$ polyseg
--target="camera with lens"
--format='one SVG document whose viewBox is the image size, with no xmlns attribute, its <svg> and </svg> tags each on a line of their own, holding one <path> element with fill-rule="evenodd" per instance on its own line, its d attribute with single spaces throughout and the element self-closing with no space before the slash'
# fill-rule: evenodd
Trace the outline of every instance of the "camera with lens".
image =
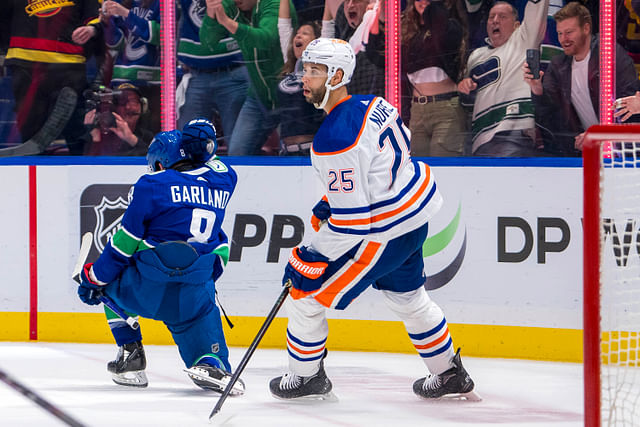
<svg viewBox="0 0 640 427">
<path fill-rule="evenodd" d="M 116 122 L 115 117 L 113 114 L 118 97 L 122 94 L 122 91 L 117 90 L 113 90 L 104 86 L 99 86 L 93 89 L 88 89 L 83 92 L 86 107 L 88 111 L 95 109 L 96 111 L 96 117 L 94 125 L 104 134 L 108 133 L 110 129 L 116 127 Z"/>
</svg>

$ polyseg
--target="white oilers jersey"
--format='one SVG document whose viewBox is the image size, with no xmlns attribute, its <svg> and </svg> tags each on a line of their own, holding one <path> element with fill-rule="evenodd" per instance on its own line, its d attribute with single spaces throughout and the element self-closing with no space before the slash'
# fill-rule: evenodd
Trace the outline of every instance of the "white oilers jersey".
<svg viewBox="0 0 640 427">
<path fill-rule="evenodd" d="M 526 58 L 526 49 L 538 49 L 545 33 L 549 0 L 529 0 L 526 6 L 522 23 L 512 34 L 506 43 L 497 48 L 486 46 L 474 50 L 468 59 L 466 75 L 478 84 L 472 117 L 473 151 L 493 138 L 496 132 L 514 130 L 534 129 L 535 125 L 534 107 L 532 102 L 530 88 L 524 80 L 522 66 Z"/>
<path fill-rule="evenodd" d="M 314 138 L 311 156 L 312 164 L 322 183 L 331 208 L 331 216 L 328 222 L 313 238 L 310 246 L 333 261 L 363 240 L 378 241 L 387 241 L 416 229 L 426 223 L 441 207 L 442 199 L 428 165 L 411 160 L 409 142 L 410 133 L 399 116 L 397 109 L 381 97 L 370 96 L 349 96 L 336 105 L 328 114 Z"/>
</svg>

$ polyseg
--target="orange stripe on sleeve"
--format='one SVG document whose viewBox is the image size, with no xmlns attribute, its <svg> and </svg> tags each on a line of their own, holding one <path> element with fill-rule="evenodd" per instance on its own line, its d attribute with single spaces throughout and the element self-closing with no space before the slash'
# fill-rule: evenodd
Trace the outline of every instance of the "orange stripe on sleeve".
<svg viewBox="0 0 640 427">
<path fill-rule="evenodd" d="M 350 284 L 353 280 L 356 277 L 370 264 L 381 245 L 379 242 L 369 242 L 359 258 L 340 276 L 330 285 L 313 297 L 319 302 L 326 307 L 330 307 L 337 294 Z"/>
</svg>

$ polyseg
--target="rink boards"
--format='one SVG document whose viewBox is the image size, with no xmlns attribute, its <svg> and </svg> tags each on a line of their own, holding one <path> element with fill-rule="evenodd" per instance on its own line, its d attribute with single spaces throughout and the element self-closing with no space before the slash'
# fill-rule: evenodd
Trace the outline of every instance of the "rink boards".
<svg viewBox="0 0 640 427">
<path fill-rule="evenodd" d="M 577 361 L 582 359 L 582 170 L 578 159 L 554 159 L 497 161 L 472 159 L 432 159 L 432 169 L 445 200 L 444 207 L 431 222 L 429 239 L 423 250 L 431 296 L 444 309 L 456 347 L 461 345 L 467 355 Z M 127 193 L 140 174 L 147 171 L 141 159 L 92 159 L 52 158 L 0 163 L 1 202 L 0 207 L 0 340 L 23 341 L 108 342 L 112 340 L 100 308 L 83 305 L 76 296 L 76 288 L 69 278 L 84 231 L 93 231 L 96 236 L 90 257 L 94 258 L 117 228 L 128 201 Z M 309 222 L 311 208 L 323 194 L 308 162 L 302 159 L 231 159 L 240 179 L 227 211 L 224 227 L 232 242 L 230 263 L 217 286 L 221 303 L 236 327 L 225 332 L 230 345 L 249 345 L 280 291 L 280 279 L 291 247 L 307 241 L 313 232 Z M 348 350 L 414 352 L 401 325 L 372 288 L 343 312 L 330 311 L 329 348 Z M 171 337 L 161 323 L 142 320 L 144 342 L 151 344 L 171 343 Z M 284 347 L 285 315 L 283 311 L 261 344 L 266 347 Z M 639 262 L 634 244 L 628 263 Z"/>
</svg>

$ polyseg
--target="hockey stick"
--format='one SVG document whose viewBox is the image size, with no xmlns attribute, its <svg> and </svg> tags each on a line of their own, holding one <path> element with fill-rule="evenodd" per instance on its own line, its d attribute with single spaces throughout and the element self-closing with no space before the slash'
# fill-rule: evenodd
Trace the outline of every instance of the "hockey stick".
<svg viewBox="0 0 640 427">
<path fill-rule="evenodd" d="M 81 283 L 80 273 L 84 265 L 89 254 L 93 237 L 93 233 L 87 231 L 82 237 L 82 241 L 80 250 L 76 264 L 72 272 L 72 279 L 79 284 Z M 102 293 L 99 299 L 103 304 L 109 308 L 126 322 L 134 330 L 139 328 L 139 322 L 134 318 L 129 316 L 110 298 Z"/>
<path fill-rule="evenodd" d="M 240 362 L 237 368 L 209 416 L 210 421 L 220 410 L 224 402 L 230 393 L 234 385 L 243 371 L 257 347 L 288 295 L 292 284 L 291 280 L 289 280 L 284 284 L 284 288 L 266 318 L 262 326 Z"/>
<path fill-rule="evenodd" d="M 0 149 L 0 157 L 20 156 L 24 156 L 41 154 L 52 141 L 63 131 L 76 107 L 77 101 L 77 93 L 71 87 L 63 87 L 58 96 L 54 108 L 42 127 L 35 135 L 25 142 L 15 147 L 11 147 Z"/>
<path fill-rule="evenodd" d="M 49 402 L 24 385 L 18 382 L 1 369 L 0 370 L 0 379 L 13 389 L 20 393 L 33 402 L 68 425 L 74 427 L 84 427 L 85 425 L 79 422 L 63 411 L 59 408 Z"/>
</svg>

